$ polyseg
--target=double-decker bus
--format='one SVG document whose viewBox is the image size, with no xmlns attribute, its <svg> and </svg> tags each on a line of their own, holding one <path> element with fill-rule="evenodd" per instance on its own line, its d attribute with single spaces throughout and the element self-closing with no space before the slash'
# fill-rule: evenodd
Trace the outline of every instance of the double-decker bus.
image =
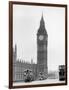
<svg viewBox="0 0 69 90">
<path fill-rule="evenodd" d="M 64 81 L 65 79 L 65 65 L 60 65 L 59 68 L 59 79 L 60 81 Z"/>
</svg>

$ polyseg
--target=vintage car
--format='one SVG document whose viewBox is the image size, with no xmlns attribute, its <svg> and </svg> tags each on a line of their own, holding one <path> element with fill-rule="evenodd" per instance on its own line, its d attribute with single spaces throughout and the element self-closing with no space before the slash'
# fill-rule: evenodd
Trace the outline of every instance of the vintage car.
<svg viewBox="0 0 69 90">
<path fill-rule="evenodd" d="M 44 74 L 41 72 L 39 74 L 38 80 L 44 80 L 45 78 Z"/>
<path fill-rule="evenodd" d="M 34 80 L 34 78 L 32 70 L 28 69 L 24 71 L 24 81 L 26 82 L 30 82 Z"/>
</svg>

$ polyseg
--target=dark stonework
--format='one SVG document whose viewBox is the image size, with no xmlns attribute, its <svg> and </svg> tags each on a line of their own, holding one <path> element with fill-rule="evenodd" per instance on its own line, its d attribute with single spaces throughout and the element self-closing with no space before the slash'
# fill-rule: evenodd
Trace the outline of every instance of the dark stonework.
<svg viewBox="0 0 69 90">
<path fill-rule="evenodd" d="M 38 77 L 39 73 L 43 73 L 45 77 L 46 79 L 48 74 L 47 61 L 47 51 L 48 37 L 47 32 L 45 28 L 45 23 L 44 22 L 43 15 L 42 15 L 40 23 L 40 26 L 37 33 L 37 75 Z"/>
</svg>

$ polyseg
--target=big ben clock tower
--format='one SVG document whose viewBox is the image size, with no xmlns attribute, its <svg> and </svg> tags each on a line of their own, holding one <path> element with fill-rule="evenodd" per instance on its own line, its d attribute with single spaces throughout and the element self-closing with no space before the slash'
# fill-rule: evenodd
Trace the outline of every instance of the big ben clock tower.
<svg viewBox="0 0 69 90">
<path fill-rule="evenodd" d="M 45 23 L 44 22 L 43 15 L 42 15 L 40 23 L 40 26 L 37 33 L 37 74 L 38 76 L 41 72 L 45 77 L 46 79 L 48 75 L 47 59 L 47 51 L 48 37 L 47 32 L 45 28 Z"/>
</svg>

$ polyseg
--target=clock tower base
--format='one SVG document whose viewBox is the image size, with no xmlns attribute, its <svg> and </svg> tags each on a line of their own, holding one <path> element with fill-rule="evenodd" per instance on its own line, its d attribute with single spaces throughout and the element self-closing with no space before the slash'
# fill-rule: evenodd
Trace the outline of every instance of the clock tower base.
<svg viewBox="0 0 69 90">
<path fill-rule="evenodd" d="M 47 79 L 48 77 L 48 68 L 43 65 L 38 65 L 37 63 L 37 76 L 36 74 L 37 78 L 38 79 L 42 78 L 43 79 Z"/>
</svg>

